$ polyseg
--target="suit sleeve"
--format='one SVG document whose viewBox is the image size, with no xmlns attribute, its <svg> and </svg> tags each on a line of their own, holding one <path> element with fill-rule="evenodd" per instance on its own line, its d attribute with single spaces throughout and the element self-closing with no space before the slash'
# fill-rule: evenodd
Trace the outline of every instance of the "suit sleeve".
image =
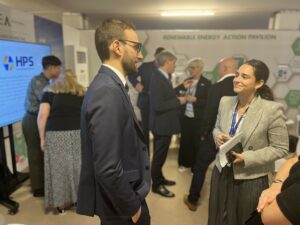
<svg viewBox="0 0 300 225">
<path fill-rule="evenodd" d="M 174 87 L 174 90 L 177 96 L 181 95 L 180 91 L 181 92 L 182 91 L 186 91 L 186 90 L 183 84 L 178 85 L 175 89 Z"/>
<path fill-rule="evenodd" d="M 219 105 L 220 101 L 220 95 L 217 88 L 214 87 L 216 86 L 211 86 L 211 87 L 209 90 L 208 96 L 208 100 L 204 115 L 204 118 L 202 122 L 203 123 L 202 127 L 203 131 L 203 135 L 206 135 L 213 131 L 215 125 L 218 112 Z"/>
<path fill-rule="evenodd" d="M 244 157 L 245 168 L 249 168 L 254 167 L 260 165 L 264 165 L 271 162 L 284 157 L 288 154 L 288 135 L 287 128 L 285 122 L 285 117 L 283 113 L 283 107 L 279 104 L 274 104 L 269 111 L 268 115 L 263 119 L 267 119 L 269 116 L 269 121 L 267 129 L 267 137 L 261 137 L 263 138 L 267 138 L 269 142 L 269 145 L 263 148 L 252 151 L 246 151 L 242 153 Z"/>
<path fill-rule="evenodd" d="M 166 88 L 161 81 L 156 78 L 154 76 L 153 78 L 150 85 L 150 103 L 156 113 L 163 113 L 171 110 L 178 109 L 179 109 L 180 105 L 179 101 L 175 96 L 168 99 L 165 99 L 164 94 L 164 89 Z"/>
<path fill-rule="evenodd" d="M 205 87 L 201 87 L 201 86 L 198 88 L 204 88 L 204 94 L 200 96 L 194 96 L 198 99 L 192 104 L 196 107 L 205 107 L 207 105 L 208 95 L 209 90 L 211 86 L 211 84 L 212 83 L 208 82 L 204 84 L 206 85 Z"/>
<path fill-rule="evenodd" d="M 140 206 L 140 201 L 124 175 L 123 171 L 123 167 L 121 159 L 121 154 L 127 150 L 123 148 L 121 141 L 124 130 L 124 125 L 127 119 L 124 113 L 125 109 L 122 94 L 119 89 L 113 86 L 114 87 L 105 87 L 97 90 L 91 98 L 88 104 L 88 111 L 86 117 L 88 127 L 88 131 L 92 144 L 94 169 L 96 182 L 101 186 L 116 210 L 121 216 L 132 216 L 136 213 Z"/>
</svg>

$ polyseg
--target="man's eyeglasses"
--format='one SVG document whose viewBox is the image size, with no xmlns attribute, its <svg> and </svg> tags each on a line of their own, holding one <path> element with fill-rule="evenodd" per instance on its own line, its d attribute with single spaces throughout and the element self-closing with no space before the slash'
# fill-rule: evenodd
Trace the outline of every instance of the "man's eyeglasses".
<svg viewBox="0 0 300 225">
<path fill-rule="evenodd" d="M 128 40 L 121 39 L 118 41 L 125 43 L 126 45 L 126 42 L 132 43 L 135 45 L 129 45 L 132 46 L 137 52 L 138 54 L 140 52 L 142 47 L 142 43 L 138 42 L 136 42 Z"/>
</svg>

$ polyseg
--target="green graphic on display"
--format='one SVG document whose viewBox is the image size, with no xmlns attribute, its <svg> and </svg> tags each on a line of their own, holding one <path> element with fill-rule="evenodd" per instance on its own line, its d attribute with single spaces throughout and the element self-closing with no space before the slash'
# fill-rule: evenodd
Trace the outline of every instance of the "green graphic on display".
<svg viewBox="0 0 300 225">
<path fill-rule="evenodd" d="M 292 47 L 292 49 L 294 53 L 296 56 L 300 56 L 300 37 L 299 37 L 293 42 Z"/>
<path fill-rule="evenodd" d="M 216 65 L 212 71 L 205 71 L 203 72 L 203 76 L 209 80 L 213 83 L 217 83 L 216 82 L 219 78 L 218 70 L 218 66 Z"/>
<path fill-rule="evenodd" d="M 289 108 L 290 107 L 299 107 L 300 105 L 300 90 L 290 90 L 288 94 L 286 95 L 285 100 Z"/>
</svg>

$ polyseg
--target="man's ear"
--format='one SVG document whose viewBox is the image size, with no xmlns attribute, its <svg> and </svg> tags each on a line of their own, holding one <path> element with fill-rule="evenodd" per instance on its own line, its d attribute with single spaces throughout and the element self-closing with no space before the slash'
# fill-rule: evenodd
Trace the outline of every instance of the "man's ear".
<svg viewBox="0 0 300 225">
<path fill-rule="evenodd" d="M 119 42 L 121 41 L 115 40 L 114 40 L 109 47 L 110 53 L 111 51 L 114 55 L 119 56 L 123 55 L 124 48 L 123 47 L 121 43 Z"/>
</svg>

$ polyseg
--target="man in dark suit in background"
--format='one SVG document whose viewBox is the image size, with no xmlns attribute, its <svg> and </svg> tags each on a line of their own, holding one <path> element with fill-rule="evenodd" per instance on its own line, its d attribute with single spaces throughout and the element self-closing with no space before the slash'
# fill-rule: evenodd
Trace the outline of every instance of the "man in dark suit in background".
<svg viewBox="0 0 300 225">
<path fill-rule="evenodd" d="M 215 125 L 216 120 L 217 116 L 220 99 L 224 96 L 232 96 L 236 95 L 233 90 L 233 80 L 235 76 L 237 69 L 237 61 L 232 57 L 221 59 L 218 65 L 218 70 L 220 79 L 216 83 L 211 86 L 208 97 L 208 102 L 203 119 L 199 128 L 201 135 L 201 141 L 198 152 L 196 161 L 193 168 L 193 176 L 189 192 L 189 195 L 184 195 L 184 201 L 190 210 L 196 211 L 198 202 L 205 177 L 207 169 L 210 164 L 215 158 L 217 151 L 212 135 L 212 131 Z"/>
<path fill-rule="evenodd" d="M 95 35 L 95 42 L 98 54 L 103 63 L 97 75 L 91 84 L 85 96 L 82 108 L 81 120 L 82 164 L 78 195 L 77 213 L 90 216 L 99 215 L 102 225 L 127 225 L 131 224 L 150 225 L 150 218 L 145 199 L 150 189 L 150 165 L 148 151 L 142 131 L 136 118 L 129 98 L 125 75 L 137 73 L 136 64 L 142 59 L 141 48 L 134 26 L 128 22 L 115 19 L 105 19 L 97 29 Z"/>
<path fill-rule="evenodd" d="M 164 48 L 162 47 L 158 47 L 155 52 L 154 57 L 155 58 L 153 61 L 147 62 L 142 63 L 138 69 L 138 76 L 130 75 L 128 77 L 130 81 L 135 88 L 139 93 L 137 105 L 139 108 L 141 112 L 142 122 L 142 126 L 143 130 L 146 140 L 148 148 L 149 148 L 149 113 L 150 109 L 149 94 L 149 88 L 151 80 L 151 78 L 153 74 L 157 70 L 156 61 L 155 63 L 156 56 L 164 50 Z"/>
<path fill-rule="evenodd" d="M 157 62 L 158 70 L 153 74 L 150 85 L 150 128 L 154 136 L 154 147 L 151 172 L 152 180 L 152 191 L 166 197 L 174 197 L 175 195 L 164 186 L 167 185 L 175 185 L 174 181 L 167 180 L 163 175 L 162 168 L 166 160 L 169 147 L 171 141 L 172 135 L 180 133 L 179 111 L 180 105 L 186 103 L 186 97 L 177 97 L 171 83 L 171 75 L 174 71 L 176 66 L 176 58 L 171 52 L 163 51 L 157 57 Z"/>
</svg>

